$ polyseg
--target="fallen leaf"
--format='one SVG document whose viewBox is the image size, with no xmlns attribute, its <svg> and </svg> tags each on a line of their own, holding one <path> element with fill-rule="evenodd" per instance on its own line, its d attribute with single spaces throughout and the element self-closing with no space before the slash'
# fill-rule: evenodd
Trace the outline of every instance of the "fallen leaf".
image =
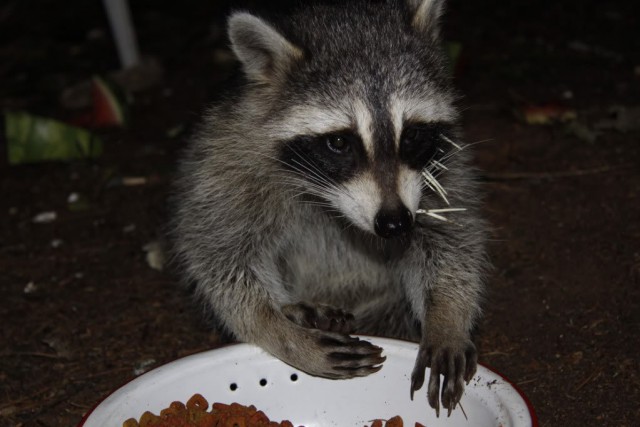
<svg viewBox="0 0 640 427">
<path fill-rule="evenodd" d="M 143 249 L 146 253 L 146 260 L 149 266 L 153 269 L 160 271 L 163 269 L 166 257 L 160 241 L 153 241 L 146 244 Z"/>
<path fill-rule="evenodd" d="M 575 136 L 579 139 L 588 143 L 592 144 L 596 141 L 598 137 L 598 133 L 587 126 L 587 125 L 576 120 L 569 122 L 566 127 L 566 131 L 570 134 Z"/>
<path fill-rule="evenodd" d="M 538 106 L 534 105 L 526 106 L 521 109 L 521 113 L 524 120 L 527 124 L 534 125 L 547 125 L 559 122 L 566 122 L 574 120 L 577 118 L 577 114 L 575 110 L 567 107 L 552 104 Z"/>
</svg>

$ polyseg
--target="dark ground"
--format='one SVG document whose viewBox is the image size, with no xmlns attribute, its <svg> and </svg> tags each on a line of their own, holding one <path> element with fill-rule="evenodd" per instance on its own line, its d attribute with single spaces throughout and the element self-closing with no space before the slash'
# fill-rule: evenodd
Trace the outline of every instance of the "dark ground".
<svg viewBox="0 0 640 427">
<path fill-rule="evenodd" d="M 528 126 L 514 114 L 524 104 L 560 103 L 577 110 L 579 122 L 590 127 L 611 116 L 611 108 L 640 106 L 640 39 L 638 35 L 638 7 L 631 1 L 500 2 L 452 0 L 446 26 L 448 38 L 463 43 L 463 58 L 456 82 L 462 91 L 468 141 L 490 140 L 477 145 L 478 163 L 485 173 L 487 197 L 486 212 L 494 227 L 491 252 L 495 267 L 478 340 L 482 362 L 496 368 L 518 384 L 534 404 L 542 426 L 634 426 L 640 418 L 639 326 L 640 320 L 640 134 L 637 130 L 604 129 L 594 143 L 567 132 L 567 125 Z M 177 125 L 194 123 L 209 97 L 215 93 L 223 74 L 213 51 L 225 42 L 219 38 L 223 7 L 212 1 L 161 2 L 142 0 L 132 2 L 142 51 L 161 60 L 166 72 L 162 84 L 136 94 L 130 129 L 102 132 L 108 148 L 99 161 L 15 166 L 1 165 L 0 258 L 0 426 L 74 426 L 100 398 L 134 375 L 134 369 L 146 363 L 154 366 L 219 344 L 170 273 L 150 269 L 141 247 L 157 238 L 166 214 L 166 194 L 182 139 L 168 137 L 166 132 Z M 57 104 L 61 90 L 97 73 L 105 73 L 119 67 L 99 2 L 12 1 L 0 3 L 0 104 L 4 110 L 25 110 L 67 120 L 76 113 Z M 146 186 L 109 185 L 109 177 L 150 176 Z M 88 209 L 69 211 L 66 198 L 74 191 L 89 199 Z M 49 224 L 34 224 L 31 219 L 42 211 L 56 211 L 59 219 Z M 36 286 L 34 292 L 24 292 L 30 282 Z M 51 247 L 55 239 L 63 240 L 59 247 Z"/>
</svg>

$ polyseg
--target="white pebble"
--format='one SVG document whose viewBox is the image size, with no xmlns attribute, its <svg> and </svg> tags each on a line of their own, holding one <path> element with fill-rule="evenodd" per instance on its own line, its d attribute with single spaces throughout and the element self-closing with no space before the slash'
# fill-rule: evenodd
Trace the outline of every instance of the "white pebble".
<svg viewBox="0 0 640 427">
<path fill-rule="evenodd" d="M 78 202 L 80 198 L 80 196 L 77 192 L 73 192 L 71 193 L 70 193 L 67 199 L 67 203 L 72 204 Z"/>
<path fill-rule="evenodd" d="M 23 292 L 26 294 L 31 294 L 37 291 L 37 285 L 32 281 L 31 281 L 24 287 Z"/>
<path fill-rule="evenodd" d="M 42 212 L 33 217 L 32 221 L 35 223 L 50 223 L 56 220 L 57 218 L 57 213 L 54 211 L 49 211 L 45 212 Z"/>
</svg>

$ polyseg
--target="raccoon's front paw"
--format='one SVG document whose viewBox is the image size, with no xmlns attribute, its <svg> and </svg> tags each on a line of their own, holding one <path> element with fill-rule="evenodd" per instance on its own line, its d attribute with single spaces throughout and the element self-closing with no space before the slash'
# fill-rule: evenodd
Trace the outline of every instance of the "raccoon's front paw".
<svg viewBox="0 0 640 427">
<path fill-rule="evenodd" d="M 436 345 L 422 342 L 420 346 L 412 375 L 411 388 L 411 396 L 413 400 L 413 393 L 423 386 L 426 368 L 431 367 L 427 393 L 430 406 L 436 410 L 436 414 L 439 415 L 440 403 L 440 394 L 443 407 L 447 409 L 449 415 L 461 399 L 466 382 L 471 380 L 477 369 L 477 352 L 474 344 L 467 339 Z M 443 375 L 442 389 L 440 393 L 440 375 Z"/>
<path fill-rule="evenodd" d="M 318 304 L 313 306 L 306 303 L 300 302 L 300 303 L 288 305 L 282 307 L 282 312 L 288 319 L 297 324 L 304 327 L 318 329 L 325 331 L 338 332 L 345 334 L 353 333 L 354 323 L 354 316 L 350 313 L 344 311 L 344 310 L 327 305 Z"/>
<path fill-rule="evenodd" d="M 369 342 L 347 335 L 353 330 L 354 316 L 340 309 L 326 305 L 310 305 L 306 303 L 299 303 L 285 306 L 281 308 L 281 312 L 291 323 L 285 328 L 290 332 L 278 342 L 287 344 L 279 349 L 285 352 L 279 353 L 277 349 L 273 352 L 288 363 L 310 374 L 333 379 L 342 379 L 366 376 L 379 371 L 387 357 L 382 356 L 382 348 L 374 345 Z"/>
<path fill-rule="evenodd" d="M 305 359 L 304 364 L 310 368 L 306 371 L 312 374 L 334 379 L 343 379 L 367 376 L 380 370 L 386 357 L 382 355 L 382 348 L 355 337 L 339 333 L 311 329 L 308 337 L 312 341 L 300 349 L 304 354 Z"/>
</svg>

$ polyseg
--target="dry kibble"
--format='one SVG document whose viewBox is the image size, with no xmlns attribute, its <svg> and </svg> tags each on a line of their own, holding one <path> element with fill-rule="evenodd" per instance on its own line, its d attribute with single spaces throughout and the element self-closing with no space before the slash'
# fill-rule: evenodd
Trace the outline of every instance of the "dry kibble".
<svg viewBox="0 0 640 427">
<path fill-rule="evenodd" d="M 373 420 L 373 421 L 370 427 L 403 427 L 403 419 L 399 416 L 394 416 L 386 421 L 379 419 Z M 414 427 L 426 427 L 421 424 L 416 422 Z"/>
<path fill-rule="evenodd" d="M 293 424 L 286 420 L 280 423 L 272 421 L 261 411 L 257 410 L 255 406 L 246 406 L 235 403 L 230 404 L 214 403 L 208 412 L 209 405 L 206 399 L 200 394 L 196 394 L 187 401 L 186 405 L 180 402 L 172 402 L 169 407 L 161 410 L 159 417 L 147 411 L 141 417 L 139 422 L 134 419 L 125 420 L 122 427 L 293 427 Z"/>
<path fill-rule="evenodd" d="M 403 421 L 401 417 L 399 416 L 395 416 L 388 420 L 386 424 L 384 425 L 387 427 L 403 427 Z"/>
<path fill-rule="evenodd" d="M 159 416 L 148 411 L 143 413 L 139 421 L 132 418 L 125 421 L 122 427 L 295 427 L 290 421 L 286 420 L 279 422 L 271 421 L 264 412 L 260 411 L 254 406 L 245 406 L 238 403 L 226 404 L 215 402 L 208 412 L 209 402 L 201 394 L 195 394 L 185 404 L 177 401 L 171 403 L 168 408 L 162 409 Z M 373 420 L 370 427 L 403 427 L 403 420 L 399 415 L 385 421 L 380 419 Z M 414 427 L 426 427 L 417 422 Z"/>
</svg>

